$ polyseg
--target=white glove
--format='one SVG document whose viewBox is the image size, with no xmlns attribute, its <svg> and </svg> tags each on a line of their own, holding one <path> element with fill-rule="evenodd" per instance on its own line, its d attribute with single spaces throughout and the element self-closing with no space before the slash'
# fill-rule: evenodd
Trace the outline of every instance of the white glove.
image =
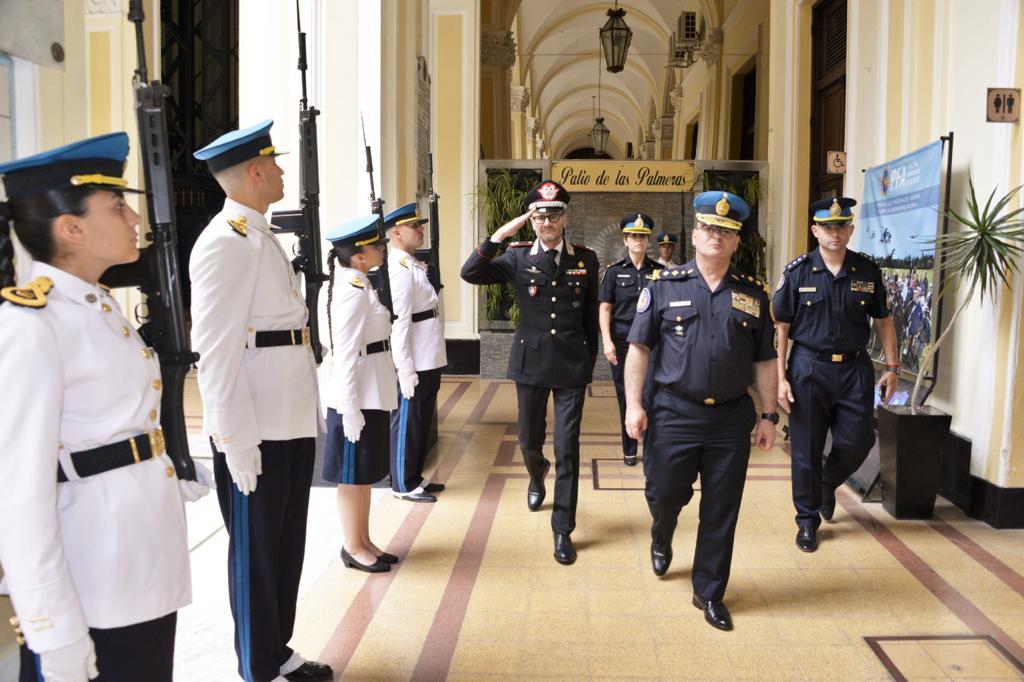
<svg viewBox="0 0 1024 682">
<path fill-rule="evenodd" d="M 97 661 L 93 641 L 88 634 L 73 643 L 51 651 L 39 654 L 41 678 L 49 682 L 83 682 L 98 677 Z"/>
<path fill-rule="evenodd" d="M 360 410 L 355 412 L 347 412 L 342 414 L 343 428 L 346 439 L 353 443 L 358 442 L 360 434 L 365 424 L 365 418 Z"/>
<path fill-rule="evenodd" d="M 418 376 L 415 372 L 410 374 L 400 374 L 398 378 L 400 390 L 403 397 L 407 400 L 411 400 L 415 392 L 415 388 L 418 384 Z"/>
<path fill-rule="evenodd" d="M 262 473 L 262 465 L 261 454 L 257 446 L 244 450 L 225 453 L 226 465 L 235 484 L 243 495 L 248 495 L 256 489 L 258 476 Z"/>
<path fill-rule="evenodd" d="M 183 499 L 188 502 L 195 502 L 207 495 L 214 484 L 213 476 L 207 467 L 200 462 L 194 461 L 196 480 L 185 480 L 179 479 L 179 486 Z"/>
</svg>

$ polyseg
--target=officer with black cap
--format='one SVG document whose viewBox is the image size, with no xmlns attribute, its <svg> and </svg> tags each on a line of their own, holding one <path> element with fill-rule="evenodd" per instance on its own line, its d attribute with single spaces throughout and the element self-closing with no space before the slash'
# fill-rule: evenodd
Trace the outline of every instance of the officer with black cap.
<svg viewBox="0 0 1024 682">
<path fill-rule="evenodd" d="M 675 255 L 679 240 L 678 236 L 665 232 L 658 235 L 657 241 L 659 256 L 656 261 L 664 267 L 668 267 L 676 264 Z"/>
<path fill-rule="evenodd" d="M 561 564 L 572 564 L 577 554 L 570 537 L 575 527 L 579 468 L 579 437 L 586 387 L 591 381 L 598 347 L 598 259 L 591 249 L 565 241 L 569 194 L 559 183 L 544 179 L 526 195 L 527 212 L 505 224 L 475 250 L 463 265 L 461 276 L 468 283 L 484 285 L 509 282 L 514 286 L 521 312 L 509 359 L 508 377 L 516 382 L 519 411 L 519 442 L 530 477 L 527 502 L 531 511 L 539 510 L 546 493 L 544 480 L 550 465 L 542 453 L 546 430 L 546 411 L 550 394 L 555 400 L 554 451 L 557 464 L 552 525 L 554 536 L 554 558 Z M 522 228 L 529 219 L 537 235 L 536 241 L 511 243 L 503 255 L 495 257 L 502 243 Z"/>
<path fill-rule="evenodd" d="M 853 198 L 835 197 L 810 204 L 814 212 L 812 229 L 820 248 L 799 257 L 786 266 L 773 298 L 773 311 L 778 333 L 778 406 L 790 413 L 789 430 L 791 440 L 792 491 L 798 529 L 796 544 L 801 551 L 814 552 L 818 545 L 817 531 L 822 518 L 831 522 L 835 506 L 835 489 L 860 467 L 873 444 L 874 369 L 866 348 L 873 323 L 887 360 L 879 384 L 888 400 L 897 387 L 898 358 L 895 328 L 889 313 L 886 290 L 879 266 L 866 256 L 846 248 L 853 232 Z M 831 431 L 833 444 L 823 468 L 822 462 L 827 432 Z M 785 362 L 790 340 L 794 343 L 787 370 Z"/>
<path fill-rule="evenodd" d="M 227 196 L 223 207 L 202 232 L 191 253 L 189 267 L 192 289 L 192 347 L 200 354 L 198 381 L 203 404 L 203 434 L 211 439 L 219 503 L 229 538 L 228 578 L 240 675 L 247 680 L 329 680 L 333 674 L 329 666 L 307 661 L 290 648 L 303 558 L 316 435 L 323 430 L 314 358 L 309 343 L 308 314 L 300 280 L 265 216 L 269 206 L 284 197 L 283 171 L 274 159 L 279 154 L 270 138 L 270 119 L 251 127 L 227 133 L 193 155 L 207 165 Z"/>
<path fill-rule="evenodd" d="M 606 270 L 599 294 L 599 318 L 605 355 L 611 367 L 620 414 L 623 461 L 628 466 L 635 466 L 637 462 L 637 441 L 627 434 L 625 428 L 625 394 L 623 380 L 623 372 L 628 346 L 627 337 L 636 312 L 636 302 L 642 290 L 649 282 L 654 272 L 661 269 L 662 265 L 646 256 L 654 223 L 650 216 L 642 213 L 628 214 L 619 221 L 627 254 L 625 258 L 610 265 Z"/>
<path fill-rule="evenodd" d="M 745 202 L 735 194 L 717 191 L 701 193 L 694 201 L 697 223 L 691 237 L 696 254 L 693 261 L 661 270 L 638 299 L 637 314 L 628 338 L 631 347 L 626 361 L 627 429 L 635 439 L 647 431 L 644 453 L 647 501 L 653 518 L 651 556 L 654 574 L 665 575 L 672 559 L 671 544 L 679 513 L 693 496 L 693 484 L 699 474 L 701 481 L 700 519 L 692 570 L 693 605 L 703 610 L 707 622 L 720 630 L 732 629 L 732 618 L 722 602 L 729 577 L 734 537 L 751 449 L 750 432 L 756 427 L 756 441 L 761 450 L 770 450 L 775 438 L 776 413 L 762 413 L 758 420 L 748 388 L 754 382 L 762 405 L 774 407 L 776 394 L 774 331 L 763 283 L 730 267 L 730 258 L 739 246 L 739 230 L 750 209 Z M 656 385 L 647 414 L 641 399 L 651 351 L 656 349 L 653 378 Z"/>
</svg>

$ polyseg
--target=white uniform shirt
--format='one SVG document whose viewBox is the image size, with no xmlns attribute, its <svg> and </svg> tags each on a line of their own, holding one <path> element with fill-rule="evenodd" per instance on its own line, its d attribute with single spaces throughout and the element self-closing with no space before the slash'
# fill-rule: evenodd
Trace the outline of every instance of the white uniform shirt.
<svg viewBox="0 0 1024 682">
<path fill-rule="evenodd" d="M 391 336 L 392 352 L 395 366 L 399 375 L 409 375 L 417 371 L 425 371 L 443 367 L 447 364 L 444 337 L 444 321 L 437 294 L 428 280 L 426 266 L 418 261 L 415 257 L 395 248 L 389 255 L 389 275 L 395 316 Z M 412 323 L 413 314 L 437 309 L 438 316 Z"/>
<path fill-rule="evenodd" d="M 340 413 L 350 413 L 361 410 L 393 410 L 398 408 L 396 375 L 391 353 L 387 351 L 366 355 L 365 350 L 368 344 L 389 339 L 391 332 L 391 314 L 379 300 L 368 278 L 358 270 L 341 267 L 336 270 L 330 305 L 330 324 L 333 348 L 330 386 L 327 391 L 327 405 Z"/>
<path fill-rule="evenodd" d="M 203 431 L 222 452 L 239 451 L 258 446 L 262 440 L 286 440 L 314 436 L 322 429 L 314 359 L 309 345 L 255 348 L 255 331 L 303 329 L 309 317 L 298 276 L 262 213 L 227 198 L 223 207 L 199 237 L 192 252 L 189 267 L 192 289 L 192 349 L 200 354 L 198 380 L 204 409 Z M 247 235 L 242 235 L 229 224 L 243 219 Z"/>
<path fill-rule="evenodd" d="M 677 264 L 673 259 L 667 260 L 659 257 L 655 260 L 665 267 L 671 267 Z M 674 259 L 674 255 L 673 258 Z"/>
<path fill-rule="evenodd" d="M 4 302 L 0 307 L 0 378 L 7 408 L 0 415 L 0 560 L 27 645 L 38 654 L 70 644 L 87 634 L 87 628 L 116 628 L 155 619 L 180 609 L 191 602 L 190 572 L 184 510 L 172 462 L 167 454 L 82 479 L 74 471 L 69 454 L 118 442 L 158 428 L 161 391 L 159 360 L 123 317 L 114 299 L 100 288 L 52 266 L 34 262 L 29 277 L 45 276 L 54 281 L 44 308 L 33 309 Z M 58 460 L 70 481 L 56 483 Z"/>
</svg>

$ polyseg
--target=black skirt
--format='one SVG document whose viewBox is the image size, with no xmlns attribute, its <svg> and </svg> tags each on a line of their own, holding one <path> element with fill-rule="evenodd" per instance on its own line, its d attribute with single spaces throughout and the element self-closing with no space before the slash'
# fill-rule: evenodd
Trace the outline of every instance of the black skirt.
<svg viewBox="0 0 1024 682">
<path fill-rule="evenodd" d="M 370 485 L 383 479 L 388 473 L 389 466 L 390 412 L 383 410 L 362 410 L 365 424 L 356 443 L 349 442 L 344 433 L 342 415 L 330 407 L 327 412 L 327 429 L 322 471 L 322 479 L 341 484 Z"/>
</svg>

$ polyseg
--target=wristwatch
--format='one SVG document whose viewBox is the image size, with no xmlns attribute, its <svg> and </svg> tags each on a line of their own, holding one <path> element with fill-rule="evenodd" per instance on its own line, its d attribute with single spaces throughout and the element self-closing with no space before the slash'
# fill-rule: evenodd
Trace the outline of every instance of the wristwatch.
<svg viewBox="0 0 1024 682">
<path fill-rule="evenodd" d="M 883 369 L 882 375 L 888 373 L 892 373 L 898 375 L 900 367 L 899 365 L 886 365 L 884 371 Z"/>
<path fill-rule="evenodd" d="M 776 425 L 779 423 L 779 412 L 771 412 L 769 413 L 760 413 L 760 420 L 767 420 Z"/>
</svg>

